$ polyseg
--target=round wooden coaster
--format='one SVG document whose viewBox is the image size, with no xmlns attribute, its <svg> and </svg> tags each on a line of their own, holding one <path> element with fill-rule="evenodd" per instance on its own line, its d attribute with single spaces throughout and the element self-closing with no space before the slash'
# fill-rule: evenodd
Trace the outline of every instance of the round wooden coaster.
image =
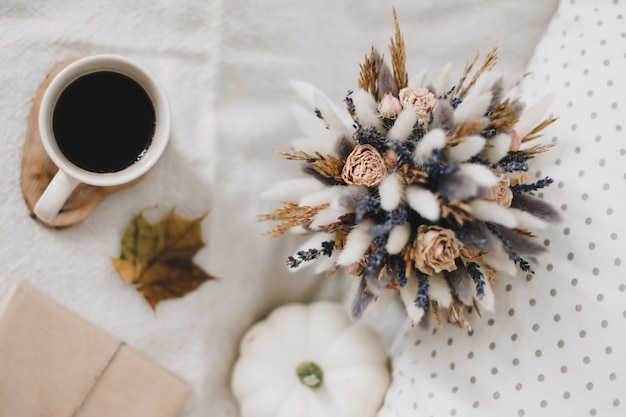
<svg viewBox="0 0 626 417">
<path fill-rule="evenodd" d="M 113 187 L 98 187 L 84 184 L 80 184 L 71 195 L 58 215 L 50 222 L 46 222 L 34 215 L 34 206 L 58 170 L 46 153 L 41 142 L 38 123 L 38 115 L 42 97 L 51 80 L 66 66 L 79 58 L 75 57 L 58 63 L 51 70 L 37 92 L 29 116 L 21 166 L 21 187 L 24 199 L 32 217 L 49 228 L 63 228 L 72 226 L 83 221 L 105 197 L 114 192 L 140 181 L 143 177 L 131 183 Z"/>
</svg>

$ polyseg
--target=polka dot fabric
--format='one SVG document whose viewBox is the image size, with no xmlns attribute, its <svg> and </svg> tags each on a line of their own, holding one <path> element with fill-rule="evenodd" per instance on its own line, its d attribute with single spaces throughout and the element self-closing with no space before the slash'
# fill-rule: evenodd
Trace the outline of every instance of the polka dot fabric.
<svg viewBox="0 0 626 417">
<path fill-rule="evenodd" d="M 556 182 L 540 196 L 558 208 L 563 216 L 562 223 L 545 229 L 539 237 L 549 251 L 537 260 L 534 275 L 501 276 L 494 286 L 496 308 L 494 313 L 484 313 L 482 319 L 472 315 L 473 332 L 469 334 L 453 326 L 430 330 L 410 329 L 400 336 L 392 354 L 393 380 L 378 417 L 415 416 L 626 416 L 626 153 L 626 0 L 563 0 L 529 64 L 530 75 L 522 84 L 522 98 L 530 105 L 550 93 L 554 99 L 550 113 L 560 118 L 545 132 L 544 141 L 557 143 L 554 148 L 534 160 L 528 175 L 535 178 L 552 177 Z"/>
</svg>

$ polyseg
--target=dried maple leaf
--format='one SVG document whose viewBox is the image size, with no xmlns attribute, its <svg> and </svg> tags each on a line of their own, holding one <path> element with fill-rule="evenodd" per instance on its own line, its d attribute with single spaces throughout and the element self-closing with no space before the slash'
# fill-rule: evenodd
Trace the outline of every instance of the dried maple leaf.
<svg viewBox="0 0 626 417">
<path fill-rule="evenodd" d="M 153 309 L 162 300 L 181 297 L 194 290 L 206 281 L 215 278 L 193 263 L 193 257 L 205 244 L 202 239 L 200 225 L 205 216 L 190 220 L 180 217 L 172 210 L 158 223 L 150 224 L 140 212 L 125 229 L 121 244 L 121 254 L 119 258 L 112 258 L 113 264 L 123 281 L 134 285 L 138 291 L 142 293 Z"/>
</svg>

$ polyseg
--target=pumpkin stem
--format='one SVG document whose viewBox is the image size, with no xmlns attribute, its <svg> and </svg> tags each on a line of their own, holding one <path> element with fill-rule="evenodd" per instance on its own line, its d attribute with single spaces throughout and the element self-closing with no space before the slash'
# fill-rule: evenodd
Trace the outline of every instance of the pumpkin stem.
<svg viewBox="0 0 626 417">
<path fill-rule="evenodd" d="M 306 361 L 297 366 L 296 372 L 301 383 L 313 389 L 320 387 L 323 381 L 323 371 L 321 367 L 314 362 L 310 361 Z"/>
</svg>

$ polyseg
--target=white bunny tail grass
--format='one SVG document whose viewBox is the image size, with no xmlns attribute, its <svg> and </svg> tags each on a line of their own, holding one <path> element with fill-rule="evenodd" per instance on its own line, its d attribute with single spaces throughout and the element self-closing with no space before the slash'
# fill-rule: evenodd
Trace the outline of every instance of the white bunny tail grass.
<svg viewBox="0 0 626 417">
<path fill-rule="evenodd" d="M 406 189 L 406 196 L 409 206 L 427 220 L 434 222 L 438 221 L 440 217 L 440 207 L 436 196 L 431 191 L 416 186 L 412 186 Z"/>
<path fill-rule="evenodd" d="M 418 119 L 414 111 L 410 109 L 405 109 L 399 113 L 392 128 L 388 131 L 387 137 L 391 139 L 396 140 L 403 142 L 407 141 L 410 136 L 413 132 L 413 130 Z"/>
<path fill-rule="evenodd" d="M 445 147 L 447 137 L 445 131 L 441 129 L 434 129 L 423 136 L 421 141 L 416 146 L 413 157 L 414 161 L 418 163 L 424 162 L 432 157 L 434 153 Z"/>
<path fill-rule="evenodd" d="M 402 200 L 404 187 L 403 184 L 403 179 L 399 173 L 392 173 L 387 176 L 379 186 L 379 193 L 381 202 L 381 206 L 384 210 L 389 211 L 395 210 L 398 207 Z"/>
<path fill-rule="evenodd" d="M 374 239 L 368 232 L 369 228 L 374 226 L 374 223 L 370 221 L 364 221 L 352 229 L 347 238 L 345 246 L 342 251 L 337 260 L 337 264 L 343 266 L 348 266 L 360 261 Z"/>
<path fill-rule="evenodd" d="M 403 250 L 407 243 L 410 237 L 411 233 L 411 229 L 408 223 L 403 224 L 395 226 L 390 230 L 388 238 L 386 244 L 385 248 L 389 254 L 394 255 L 399 254 Z"/>
<path fill-rule="evenodd" d="M 448 157 L 452 160 L 456 161 L 461 162 L 469 160 L 483 150 L 487 141 L 484 137 L 478 136 L 467 136 L 464 141 L 454 146 L 447 148 L 448 153 Z"/>
</svg>

